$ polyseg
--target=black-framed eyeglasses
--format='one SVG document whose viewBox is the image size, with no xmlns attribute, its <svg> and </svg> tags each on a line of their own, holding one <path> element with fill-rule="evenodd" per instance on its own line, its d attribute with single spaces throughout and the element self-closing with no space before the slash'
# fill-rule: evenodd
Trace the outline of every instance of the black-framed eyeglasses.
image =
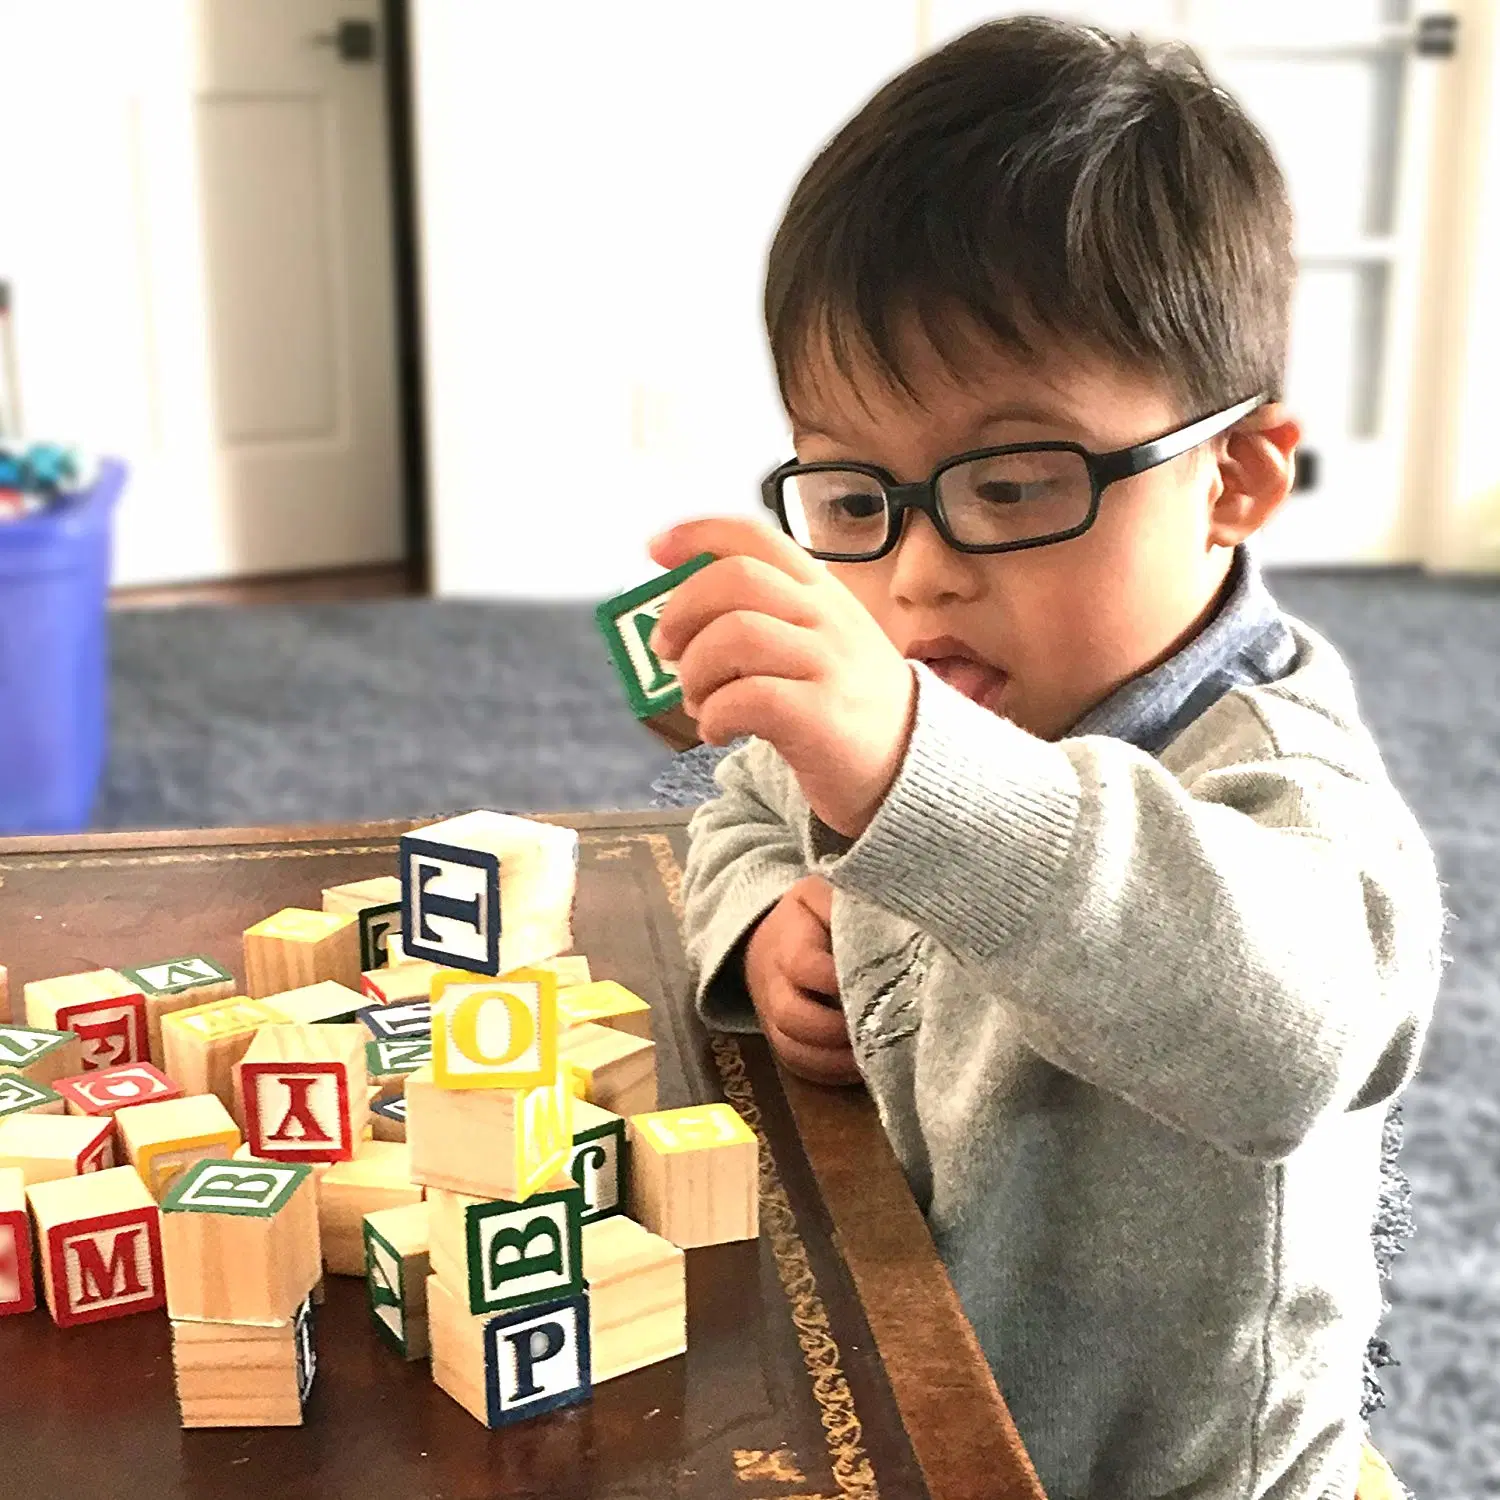
<svg viewBox="0 0 1500 1500">
<path fill-rule="evenodd" d="M 762 480 L 762 502 L 777 515 L 783 530 L 815 557 L 827 561 L 872 561 L 889 553 L 899 540 L 907 510 L 925 511 L 948 546 L 966 553 L 996 553 L 1057 543 L 1084 534 L 1096 520 L 1102 491 L 1109 485 L 1161 465 L 1223 431 L 1270 399 L 1263 393 L 1143 443 L 1106 453 L 1095 453 L 1073 442 L 1052 441 L 974 449 L 943 460 L 927 480 L 903 485 L 878 465 L 842 462 L 782 463 Z"/>
</svg>

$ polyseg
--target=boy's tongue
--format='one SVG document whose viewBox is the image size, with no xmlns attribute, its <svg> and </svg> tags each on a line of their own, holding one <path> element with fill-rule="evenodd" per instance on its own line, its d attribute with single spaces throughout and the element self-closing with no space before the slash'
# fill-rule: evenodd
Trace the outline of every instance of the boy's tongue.
<svg viewBox="0 0 1500 1500">
<path fill-rule="evenodd" d="M 931 659 L 927 664 L 931 671 L 973 701 L 979 702 L 987 691 L 1004 681 L 1006 674 L 988 664 L 957 656 Z"/>
</svg>

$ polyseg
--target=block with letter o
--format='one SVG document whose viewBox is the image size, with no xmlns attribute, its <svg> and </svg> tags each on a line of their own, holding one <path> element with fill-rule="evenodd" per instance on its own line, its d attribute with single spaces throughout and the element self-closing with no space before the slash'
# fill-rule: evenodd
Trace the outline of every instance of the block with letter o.
<svg viewBox="0 0 1500 1500">
<path fill-rule="evenodd" d="M 497 978 L 448 969 L 433 978 L 431 1014 L 434 1080 L 442 1088 L 529 1088 L 551 1083 L 557 1077 L 557 976 L 547 970 L 522 968 Z"/>
</svg>

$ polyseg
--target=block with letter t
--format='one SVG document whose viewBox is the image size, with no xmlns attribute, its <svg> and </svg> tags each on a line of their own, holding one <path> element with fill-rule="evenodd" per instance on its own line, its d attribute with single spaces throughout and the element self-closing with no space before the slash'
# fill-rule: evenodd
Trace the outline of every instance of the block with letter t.
<svg viewBox="0 0 1500 1500">
<path fill-rule="evenodd" d="M 158 1206 L 132 1167 L 118 1167 L 92 1174 L 33 1184 L 26 1189 L 37 1232 L 45 1297 L 56 1324 L 66 1327 L 162 1308 L 165 1295 Z"/>
<path fill-rule="evenodd" d="M 35 1307 L 32 1242 L 24 1175 L 19 1168 L 0 1168 L 0 1316 L 29 1312 Z"/>
<path fill-rule="evenodd" d="M 81 1071 L 150 1060 L 146 999 L 138 986 L 114 969 L 105 969 L 31 982 L 25 986 L 26 1017 L 29 1027 L 74 1031 L 81 1041 Z"/>
<path fill-rule="evenodd" d="M 368 1121 L 367 1073 L 365 1047 L 369 1035 L 360 1024 L 271 1025 L 261 1028 L 237 1066 L 249 1145 L 255 1156 L 273 1160 L 320 1162 L 347 1162 L 354 1156 Z"/>
<path fill-rule="evenodd" d="M 576 829 L 481 809 L 421 828 L 400 837 L 404 954 L 462 971 L 494 976 L 564 952 L 572 946 L 571 925 L 580 843 Z"/>
</svg>

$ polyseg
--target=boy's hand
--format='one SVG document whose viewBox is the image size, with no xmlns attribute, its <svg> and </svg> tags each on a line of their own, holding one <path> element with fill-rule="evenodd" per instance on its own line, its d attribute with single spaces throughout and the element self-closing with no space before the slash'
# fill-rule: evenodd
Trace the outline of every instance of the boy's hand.
<svg viewBox="0 0 1500 1500">
<path fill-rule="evenodd" d="M 855 597 L 821 564 L 785 535 L 749 519 L 725 517 L 688 521 L 651 539 L 652 560 L 669 570 L 706 551 L 716 558 L 676 587 L 650 639 L 658 657 L 675 663 L 686 707 L 705 742 L 721 745 L 744 733 L 772 743 L 794 771 L 809 806 L 826 825 L 853 840 L 862 833 L 896 777 L 909 739 L 916 687 L 910 666 Z"/>
<path fill-rule="evenodd" d="M 758 923 L 744 950 L 744 977 L 765 1034 L 785 1066 L 798 1076 L 820 1084 L 850 1084 L 860 1082 L 843 1011 L 838 1002 L 838 983 L 831 947 L 831 887 L 823 877 L 811 874 L 796 882 Z"/>
</svg>

